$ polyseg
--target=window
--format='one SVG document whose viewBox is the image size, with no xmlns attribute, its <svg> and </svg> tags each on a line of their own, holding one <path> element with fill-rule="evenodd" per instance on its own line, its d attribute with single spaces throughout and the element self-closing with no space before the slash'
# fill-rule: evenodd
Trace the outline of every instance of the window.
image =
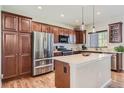
<svg viewBox="0 0 124 93">
<path fill-rule="evenodd" d="M 90 35 L 89 34 L 90 38 L 90 47 L 94 48 L 99 47 L 106 47 L 107 45 L 107 31 L 105 30 L 106 31 L 101 31 L 94 33 L 89 33 Z"/>
</svg>

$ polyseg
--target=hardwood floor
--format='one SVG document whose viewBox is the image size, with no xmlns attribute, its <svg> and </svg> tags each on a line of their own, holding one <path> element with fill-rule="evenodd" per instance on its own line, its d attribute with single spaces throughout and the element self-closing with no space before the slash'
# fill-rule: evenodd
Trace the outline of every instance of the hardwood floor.
<svg viewBox="0 0 124 93">
<path fill-rule="evenodd" d="M 119 73 L 115 72 L 112 72 L 112 83 L 107 87 L 112 88 L 124 88 L 124 72 Z"/>
<path fill-rule="evenodd" d="M 3 82 L 3 83 L 2 87 L 5 88 L 54 88 L 55 87 L 54 80 L 55 82 L 54 77 L 54 72 L 53 72 L 39 76 L 35 77 L 30 77 L 22 78 L 14 80 Z"/>
<path fill-rule="evenodd" d="M 27 77 L 14 80 L 3 82 L 3 83 L 2 87 L 5 88 L 55 88 L 54 80 L 55 82 L 54 77 L 54 72 L 53 72 L 43 75 L 35 77 Z M 108 88 L 124 88 L 124 72 L 122 73 L 120 73 L 112 72 L 112 82 L 111 84 L 106 87 Z"/>
</svg>

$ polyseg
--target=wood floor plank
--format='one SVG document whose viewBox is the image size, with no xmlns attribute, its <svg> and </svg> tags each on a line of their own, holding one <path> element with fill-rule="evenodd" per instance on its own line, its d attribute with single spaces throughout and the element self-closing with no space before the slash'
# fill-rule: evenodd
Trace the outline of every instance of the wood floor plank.
<svg viewBox="0 0 124 93">
<path fill-rule="evenodd" d="M 43 75 L 35 77 L 24 77 L 14 80 L 3 82 L 2 85 L 3 88 L 55 88 L 55 75 L 54 77 L 55 73 L 53 72 Z M 114 72 L 112 72 L 112 80 L 111 84 L 106 87 L 108 88 L 124 88 L 124 72 L 120 73 Z"/>
</svg>

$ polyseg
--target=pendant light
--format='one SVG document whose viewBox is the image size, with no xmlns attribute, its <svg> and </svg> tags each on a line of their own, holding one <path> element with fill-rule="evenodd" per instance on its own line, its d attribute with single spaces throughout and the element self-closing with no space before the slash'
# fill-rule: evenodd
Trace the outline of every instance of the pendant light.
<svg viewBox="0 0 124 93">
<path fill-rule="evenodd" d="M 95 10 L 95 6 L 93 6 L 93 23 L 92 32 L 95 32 L 95 13 L 94 15 Z"/>
<path fill-rule="evenodd" d="M 85 30 L 84 17 L 84 7 L 82 7 L 82 23 L 80 27 L 80 30 L 83 31 Z"/>
</svg>

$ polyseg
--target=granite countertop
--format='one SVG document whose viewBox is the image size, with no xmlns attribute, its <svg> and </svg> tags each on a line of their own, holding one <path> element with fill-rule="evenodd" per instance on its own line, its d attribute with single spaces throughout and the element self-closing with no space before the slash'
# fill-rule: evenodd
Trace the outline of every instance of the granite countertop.
<svg viewBox="0 0 124 93">
<path fill-rule="evenodd" d="M 109 53 L 121 53 L 123 52 L 119 52 L 111 50 L 112 51 L 108 50 L 81 50 L 83 53 L 83 51 L 92 52 L 96 52 Z"/>
<path fill-rule="evenodd" d="M 89 62 L 96 61 L 103 59 L 103 58 L 111 56 L 111 54 L 100 54 L 96 53 L 92 53 L 88 56 L 83 56 L 82 54 L 78 54 L 65 56 L 53 57 L 54 60 L 62 61 L 63 62 L 71 64 L 77 64 Z"/>
<path fill-rule="evenodd" d="M 86 50 L 72 50 L 73 52 L 76 51 L 80 51 L 84 52 L 82 51 L 87 52 L 94 52 L 107 53 L 121 53 L 123 52 L 119 52 L 112 50 L 97 50 L 93 49 L 90 49 Z M 57 50 L 56 50 L 54 51 L 53 52 L 53 53 L 62 52 Z"/>
</svg>

